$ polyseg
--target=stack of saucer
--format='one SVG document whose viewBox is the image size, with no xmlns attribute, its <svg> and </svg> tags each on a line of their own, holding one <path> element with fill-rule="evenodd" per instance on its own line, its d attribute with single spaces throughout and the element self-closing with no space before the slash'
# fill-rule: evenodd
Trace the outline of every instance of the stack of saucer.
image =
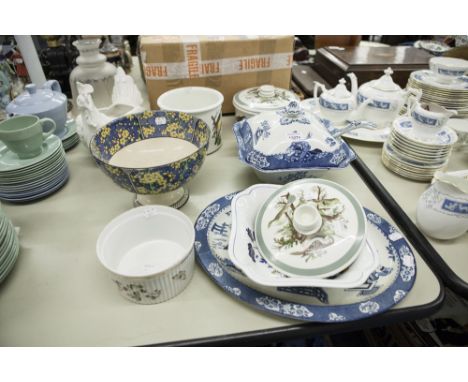
<svg viewBox="0 0 468 382">
<path fill-rule="evenodd" d="M 68 168 L 60 138 L 54 135 L 50 135 L 42 144 L 42 152 L 38 156 L 27 159 L 20 159 L 17 155 L 0 142 L 0 199 L 9 202 L 27 202 L 42 198 L 54 192 L 63 186 L 68 179 L 69 175 Z"/>
<path fill-rule="evenodd" d="M 420 70 L 411 73 L 407 86 L 413 88 L 422 89 L 422 94 L 421 101 L 428 102 L 434 102 L 448 109 L 457 110 L 459 117 L 464 118 L 468 117 L 468 76 L 464 76 L 455 78 L 449 82 L 442 82 L 436 74 L 430 70 Z"/>
<path fill-rule="evenodd" d="M 78 134 L 77 133 L 76 123 L 74 119 L 69 118 L 66 123 L 64 131 L 62 132 L 58 135 L 61 140 L 62 140 L 62 144 L 65 151 L 67 151 L 74 147 L 79 143 L 80 139 Z"/>
<path fill-rule="evenodd" d="M 3 281 L 13 268 L 18 256 L 19 252 L 19 244 L 16 232 L 11 222 L 6 215 L 5 216 L 0 209 L 0 283 Z"/>
<path fill-rule="evenodd" d="M 413 126 L 413 120 L 408 117 L 400 117 L 395 120 L 393 124 L 393 129 L 383 147 L 382 154 L 382 160 L 385 166 L 392 171 L 404 177 L 415 180 L 422 181 L 430 181 L 436 171 L 443 169 L 448 162 L 451 151 L 454 144 L 457 140 L 457 135 L 453 130 L 447 127 L 443 127 L 440 132 L 432 136 L 421 136 L 415 133 Z"/>
</svg>

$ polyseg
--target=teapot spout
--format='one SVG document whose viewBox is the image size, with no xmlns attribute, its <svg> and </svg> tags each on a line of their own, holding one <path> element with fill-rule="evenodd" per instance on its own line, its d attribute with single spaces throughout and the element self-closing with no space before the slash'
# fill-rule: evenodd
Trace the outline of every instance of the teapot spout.
<svg viewBox="0 0 468 382">
<path fill-rule="evenodd" d="M 355 74 L 351 72 L 352 73 L 347 73 L 347 76 L 350 78 L 351 82 L 351 92 L 354 97 L 358 96 L 357 95 L 358 89 L 358 83 L 357 78 Z"/>
<path fill-rule="evenodd" d="M 352 112 L 350 118 L 352 120 L 363 120 L 364 112 L 367 107 L 372 101 L 370 98 L 368 98 L 357 107 L 357 109 Z"/>
</svg>

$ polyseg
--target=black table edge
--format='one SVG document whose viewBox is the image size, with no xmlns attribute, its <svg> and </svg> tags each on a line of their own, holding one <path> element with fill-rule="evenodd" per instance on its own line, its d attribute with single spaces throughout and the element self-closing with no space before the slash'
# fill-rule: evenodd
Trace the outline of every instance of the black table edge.
<svg viewBox="0 0 468 382">
<path fill-rule="evenodd" d="M 421 232 L 377 178 L 357 154 L 356 159 L 352 163 L 352 165 L 383 206 L 415 248 L 421 255 L 429 266 L 437 276 L 439 276 L 448 287 L 463 297 L 468 299 L 468 284 L 454 273 L 453 271 L 442 258 L 427 239 Z"/>
<path fill-rule="evenodd" d="M 443 303 L 445 297 L 445 293 L 442 286 L 438 297 L 433 301 L 427 304 L 415 307 L 390 310 L 382 314 L 374 316 L 364 320 L 359 320 L 359 328 L 356 329 L 356 321 L 352 321 L 340 323 L 305 323 L 277 328 L 261 330 L 195 339 L 161 343 L 159 344 L 146 345 L 143 347 L 166 346 L 194 346 L 198 347 L 207 346 L 260 346 L 276 342 L 287 340 L 310 337 L 316 335 L 322 335 L 335 334 L 365 329 L 407 321 L 415 320 L 425 318 L 433 314 L 439 310 Z"/>
</svg>

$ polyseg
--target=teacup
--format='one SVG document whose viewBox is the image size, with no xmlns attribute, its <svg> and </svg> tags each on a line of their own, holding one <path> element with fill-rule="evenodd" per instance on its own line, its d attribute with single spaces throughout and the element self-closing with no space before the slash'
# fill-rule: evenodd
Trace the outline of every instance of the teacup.
<svg viewBox="0 0 468 382">
<path fill-rule="evenodd" d="M 458 59 L 460 58 L 444 57 L 432 57 L 429 62 L 430 69 L 436 74 L 438 80 L 442 82 L 452 82 L 455 78 L 460 77 L 468 73 L 468 60 Z"/>
<path fill-rule="evenodd" d="M 410 111 L 413 122 L 414 134 L 424 137 L 434 136 L 439 133 L 445 125 L 450 117 L 457 114 L 457 112 L 453 110 L 448 110 L 441 106 L 434 103 L 420 104 L 419 102 L 415 102 L 415 104 L 410 107 Z"/>
<path fill-rule="evenodd" d="M 210 134 L 207 155 L 216 151 L 221 147 L 222 107 L 224 96 L 217 90 L 205 87 L 182 87 L 167 91 L 160 96 L 157 101 L 157 105 L 161 110 L 183 112 L 194 116 L 201 119 L 209 126 Z"/>
<path fill-rule="evenodd" d="M 40 119 L 39 117 L 31 115 L 21 115 L 5 120 L 0 123 L 0 138 L 11 151 L 17 154 L 20 159 L 25 159 L 32 158 L 42 153 L 42 145 L 45 139 L 51 135 L 55 131 L 56 127 L 54 120 L 47 118 Z M 51 127 L 48 131 L 44 132 L 44 128 L 48 123 Z"/>
</svg>

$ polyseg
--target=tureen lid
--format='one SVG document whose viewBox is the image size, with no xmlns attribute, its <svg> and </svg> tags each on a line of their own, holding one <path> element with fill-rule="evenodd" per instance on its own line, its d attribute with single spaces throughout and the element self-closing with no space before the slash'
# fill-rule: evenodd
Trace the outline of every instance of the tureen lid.
<svg viewBox="0 0 468 382">
<path fill-rule="evenodd" d="M 247 120 L 251 129 L 253 137 L 253 148 L 265 155 L 279 154 L 287 152 L 292 143 L 296 142 L 308 145 L 310 150 L 319 149 L 317 150 L 328 152 L 334 151 L 339 145 L 337 141 L 333 138 L 327 130 L 314 115 L 304 110 L 297 101 L 290 101 L 288 106 L 275 112 L 264 112 L 252 117 Z"/>
<path fill-rule="evenodd" d="M 260 209 L 256 217 L 255 228 L 259 249 L 266 260 L 274 267 L 284 273 L 297 276 L 328 277 L 338 273 L 350 265 L 358 256 L 365 244 L 366 236 L 366 219 L 362 206 L 356 197 L 347 189 L 336 183 L 321 179 L 303 179 L 285 185 L 273 193 L 265 202 Z"/>
<path fill-rule="evenodd" d="M 8 113 L 19 114 L 32 114 L 39 113 L 54 109 L 66 102 L 67 100 L 66 96 L 61 91 L 60 84 L 55 80 L 49 80 L 40 87 L 39 88 L 34 84 L 29 84 L 25 86 L 26 90 L 17 97 L 5 108 Z"/>
<path fill-rule="evenodd" d="M 389 66 L 388 68 L 384 70 L 384 75 L 382 76 L 372 84 L 372 87 L 378 90 L 391 92 L 389 91 L 398 91 L 402 89 L 399 85 L 395 84 L 391 76 L 393 72 L 393 71 Z"/>
<path fill-rule="evenodd" d="M 235 94 L 233 98 L 233 103 L 236 109 L 247 114 L 258 114 L 265 111 L 270 111 L 277 110 L 286 106 L 287 106 L 290 101 L 298 100 L 298 96 L 291 91 L 269 85 L 262 85 L 262 86 L 246 89 Z"/>
</svg>

